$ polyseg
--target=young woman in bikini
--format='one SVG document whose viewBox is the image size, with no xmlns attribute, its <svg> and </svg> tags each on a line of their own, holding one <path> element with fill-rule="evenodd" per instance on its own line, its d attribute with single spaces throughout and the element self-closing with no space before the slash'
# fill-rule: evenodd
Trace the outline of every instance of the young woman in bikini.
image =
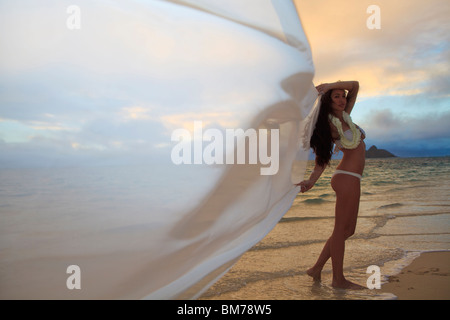
<svg viewBox="0 0 450 320">
<path fill-rule="evenodd" d="M 352 289 L 362 289 L 363 287 L 346 280 L 343 273 L 343 266 L 345 246 L 345 241 L 354 234 L 356 226 L 360 199 L 360 185 L 365 163 L 365 146 L 364 141 L 365 133 L 351 121 L 350 114 L 355 104 L 360 84 L 356 81 L 345 81 L 341 82 L 321 84 L 317 88 L 321 96 L 321 105 L 316 127 L 311 138 L 311 146 L 316 156 L 316 165 L 309 179 L 299 183 L 302 193 L 311 189 L 317 181 L 329 163 L 333 153 L 333 144 L 343 152 L 343 156 L 331 180 L 331 185 L 336 194 L 335 221 L 333 233 L 326 243 L 316 263 L 307 273 L 316 281 L 320 281 L 322 268 L 331 256 L 332 261 L 333 277 L 332 286 L 337 288 Z"/>
</svg>

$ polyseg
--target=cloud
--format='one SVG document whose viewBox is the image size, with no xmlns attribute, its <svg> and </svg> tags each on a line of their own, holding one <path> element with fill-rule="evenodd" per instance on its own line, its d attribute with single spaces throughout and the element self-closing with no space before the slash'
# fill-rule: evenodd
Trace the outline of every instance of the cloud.
<svg viewBox="0 0 450 320">
<path fill-rule="evenodd" d="M 151 109 L 139 106 L 134 106 L 132 107 L 125 107 L 122 109 L 123 113 L 123 117 L 125 121 L 134 120 L 147 120 L 151 119 L 150 110 Z"/>
<path fill-rule="evenodd" d="M 143 1 L 130 1 L 126 5 L 108 1 L 77 1 L 81 11 L 81 30 L 69 30 L 66 25 L 68 1 L 43 0 L 39 1 L 25 0 L 19 3 L 0 1 L 0 119 L 0 139 L 5 142 L 0 157 L 14 163 L 13 158 L 22 155 L 31 163 L 38 158 L 41 163 L 53 159 L 64 159 L 72 163 L 74 159 L 104 159 L 108 156 L 123 159 L 143 158 L 161 154 L 168 150 L 172 130 L 192 125 L 195 120 L 204 122 L 205 126 L 233 127 L 263 105 L 279 100 L 280 93 L 274 85 L 297 68 L 303 72 L 305 68 L 297 50 L 250 28 L 244 28 L 226 20 L 162 1 L 155 1 L 150 4 Z M 280 60 L 280 50 L 285 53 Z"/>
<path fill-rule="evenodd" d="M 450 110 L 442 113 L 430 113 L 425 116 L 418 117 L 405 114 L 400 115 L 395 113 L 389 109 L 383 109 L 373 113 L 372 117 L 366 122 L 362 124 L 367 132 L 368 138 L 372 141 L 376 141 L 389 144 L 395 143 L 399 145 L 410 146 L 427 143 L 432 146 L 435 140 L 439 143 L 440 139 L 445 139 L 450 142 L 450 128 L 448 125 L 450 122 Z"/>
<path fill-rule="evenodd" d="M 19 141 L 1 141 L 0 146 L 0 167 L 61 166 L 106 165 L 110 164 L 121 165 L 129 165 L 170 161 L 170 153 L 167 142 L 171 139 L 164 134 L 165 128 L 159 121 L 145 120 L 124 121 L 120 122 L 113 119 L 103 119 L 99 118 L 86 123 L 77 130 L 39 130 Z"/>
<path fill-rule="evenodd" d="M 375 3 L 369 0 L 349 0 L 344 3 L 336 0 L 295 0 L 304 27 L 311 44 L 316 71 L 315 83 L 332 82 L 339 80 L 359 80 L 360 90 L 356 106 L 352 114 L 353 120 L 363 127 L 368 133 L 367 144 L 396 150 L 398 155 L 413 156 L 422 155 L 425 149 L 428 155 L 441 155 L 450 154 L 450 133 L 448 128 L 450 109 L 450 25 L 448 18 L 450 14 L 450 6 L 446 0 L 432 0 L 425 4 L 419 0 L 400 0 L 396 1 L 380 0 Z M 377 4 L 381 10 L 381 30 L 370 30 L 365 26 L 369 15 L 366 11 L 371 4 Z"/>
<path fill-rule="evenodd" d="M 448 81 L 438 90 L 431 85 L 436 77 L 444 79 L 450 78 L 448 60 L 450 53 L 450 26 L 448 19 L 450 8 L 447 0 L 432 0 L 425 4 L 420 0 L 376 1 L 381 10 L 381 30 L 369 30 L 366 26 L 366 21 L 369 16 L 365 10 L 374 2 L 357 0 L 346 1 L 345 6 L 338 0 L 321 0 L 315 1 L 297 0 L 301 18 L 311 44 L 316 68 L 316 83 L 355 79 L 361 81 L 361 97 L 371 97 L 379 95 L 415 95 L 420 93 L 439 94 L 448 88 Z"/>
<path fill-rule="evenodd" d="M 158 2 L 159 10 L 149 10 L 144 2 L 131 2 L 125 6 L 108 2 L 79 1 L 82 17 L 82 29 L 73 33 L 65 27 L 66 7 L 72 2 L 43 0 L 21 3 L 0 1 L 0 162 L 14 164 L 18 160 L 30 163 L 104 163 L 110 161 L 122 162 L 164 157 L 170 146 L 170 134 L 176 128 L 191 128 L 194 121 L 203 121 L 204 126 L 235 127 L 259 106 L 280 98 L 273 85 L 289 66 L 296 66 L 296 54 L 285 54 L 286 61 L 279 61 L 277 41 L 263 46 L 259 33 L 225 33 L 229 25 L 204 28 L 202 34 L 190 34 L 189 25 L 199 23 L 195 17 L 182 15 L 170 16 L 165 14 L 165 2 Z M 300 15 L 312 46 L 317 73 L 316 81 L 358 79 L 361 84 L 360 101 L 372 106 L 368 110 L 376 110 L 373 123 L 367 123 L 371 137 L 393 143 L 391 137 L 431 139 L 447 136 L 448 132 L 426 110 L 427 128 L 420 132 L 420 120 L 413 113 L 407 119 L 397 112 L 422 108 L 428 100 L 432 109 L 447 120 L 448 96 L 450 91 L 448 5 L 440 0 L 433 0 L 424 8 L 422 2 L 401 0 L 394 2 L 385 0 L 379 1 L 382 12 L 382 32 L 369 31 L 365 26 L 369 1 L 352 0 L 343 7 L 341 2 L 329 0 L 308 1 L 299 0 Z M 372 98 L 380 95 L 409 96 L 408 106 L 392 109 L 391 114 L 374 106 Z M 171 31 L 160 26 L 166 24 L 177 26 Z M 408 127 L 408 123 L 414 124 L 415 132 Z"/>
</svg>

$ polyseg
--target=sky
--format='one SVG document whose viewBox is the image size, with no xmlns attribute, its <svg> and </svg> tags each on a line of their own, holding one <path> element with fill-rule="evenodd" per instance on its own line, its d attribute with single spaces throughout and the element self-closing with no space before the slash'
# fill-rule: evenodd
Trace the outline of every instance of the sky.
<svg viewBox="0 0 450 320">
<path fill-rule="evenodd" d="M 311 46 L 316 70 L 315 84 L 345 80 L 357 80 L 360 84 L 360 91 L 356 106 L 352 114 L 353 121 L 365 129 L 367 133 L 367 146 L 375 145 L 379 148 L 386 149 L 399 156 L 407 157 L 422 156 L 441 156 L 450 155 L 450 19 L 450 2 L 444 0 L 422 1 L 412 0 L 376 1 L 354 0 L 339 1 L 333 0 L 295 0 L 306 33 Z M 372 5 L 379 6 L 380 29 L 369 29 L 366 22 L 375 12 L 366 10 Z"/>
<path fill-rule="evenodd" d="M 177 32 L 184 32 L 193 43 L 188 46 L 180 44 L 176 34 L 158 27 L 158 23 L 166 19 L 163 7 L 148 18 L 134 1 L 125 10 L 113 1 L 76 1 L 81 7 L 81 31 L 70 30 L 65 26 L 69 15 L 66 10 L 74 1 L 52 0 L 17 2 L 0 0 L 0 167 L 79 165 L 91 163 L 93 156 L 103 164 L 115 164 L 132 158 L 149 160 L 162 156 L 170 145 L 170 130 L 187 126 L 199 115 L 184 112 L 183 98 L 206 108 L 200 110 L 204 121 L 233 126 L 232 112 L 226 110 L 231 104 L 244 111 L 249 102 L 267 101 L 274 97 L 265 96 L 251 80 L 254 73 L 245 82 L 245 72 L 236 75 L 234 70 L 259 69 L 262 77 L 275 73 L 284 66 L 281 62 L 272 66 L 266 61 L 275 61 L 276 50 L 261 53 L 256 32 L 253 45 L 242 36 L 232 36 L 220 27 L 203 28 L 204 35 L 212 40 L 206 46 L 201 37 L 190 34 L 188 26 L 196 23 L 195 15 L 189 19 L 179 16 L 173 19 Z M 450 23 L 450 4 L 447 0 L 419 1 L 404 0 L 386 1 L 345 0 L 294 0 L 312 50 L 315 69 L 314 84 L 342 80 L 359 80 L 360 92 L 352 117 L 367 132 L 367 146 L 375 145 L 402 157 L 450 155 Z M 219 71 L 225 79 L 239 78 L 246 85 L 236 91 L 232 80 L 221 83 L 220 91 L 229 86 L 231 94 L 220 99 L 219 111 L 211 112 L 206 106 L 217 103 L 218 88 L 214 78 Z M 367 28 L 367 7 L 376 3 L 380 9 L 380 30 Z M 210 86 L 202 86 L 187 75 L 194 73 L 205 83 L 211 82 Z M 175 53 L 181 49 L 190 48 L 181 62 Z M 192 58 L 192 68 L 186 68 L 185 57 Z M 168 84 L 176 90 L 176 94 L 166 92 Z M 198 61 L 202 61 L 203 70 L 194 69 Z M 133 59 L 124 63 L 130 52 L 134 52 Z M 166 110 L 169 105 L 174 107 L 169 115 Z"/>
</svg>

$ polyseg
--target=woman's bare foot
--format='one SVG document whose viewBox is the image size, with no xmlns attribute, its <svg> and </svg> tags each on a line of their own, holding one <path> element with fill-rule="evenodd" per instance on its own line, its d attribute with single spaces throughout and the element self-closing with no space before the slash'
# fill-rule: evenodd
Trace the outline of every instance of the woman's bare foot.
<svg viewBox="0 0 450 320">
<path fill-rule="evenodd" d="M 313 278 L 313 280 L 318 282 L 321 281 L 321 270 L 316 270 L 313 268 L 315 267 L 311 268 L 307 270 L 307 274 Z"/>
<path fill-rule="evenodd" d="M 366 289 L 366 288 L 362 286 L 351 282 L 347 280 L 345 280 L 338 282 L 333 280 L 332 285 L 335 288 L 345 289 L 356 290 L 361 290 Z"/>
</svg>

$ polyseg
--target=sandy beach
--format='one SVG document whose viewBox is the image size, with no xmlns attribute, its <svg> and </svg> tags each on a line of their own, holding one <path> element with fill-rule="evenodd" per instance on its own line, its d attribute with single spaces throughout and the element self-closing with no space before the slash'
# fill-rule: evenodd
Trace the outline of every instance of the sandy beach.
<svg viewBox="0 0 450 320">
<path fill-rule="evenodd" d="M 397 296 L 399 300 L 450 300 L 450 250 L 443 252 L 431 252 L 423 253 L 397 275 L 389 277 L 389 282 L 382 286 L 382 291 L 392 293 Z"/>
<path fill-rule="evenodd" d="M 297 196 L 291 208 L 271 232 L 251 250 L 245 253 L 232 269 L 204 294 L 200 299 L 229 299 L 238 300 L 255 299 L 306 300 L 371 300 L 450 299 L 448 275 L 450 263 L 450 238 L 448 232 L 450 224 L 449 179 L 442 179 L 450 175 L 448 158 L 428 159 L 405 159 L 397 158 L 389 160 L 368 159 L 363 180 L 361 202 L 356 234 L 346 242 L 345 273 L 349 280 L 364 286 L 368 279 L 367 266 L 375 265 L 381 267 L 382 289 L 341 292 L 331 287 L 332 278 L 331 260 L 325 265 L 322 282 L 317 286 L 304 272 L 313 265 L 333 229 L 335 199 L 329 183 L 334 167 L 330 166 L 324 173 L 323 178 L 309 193 Z M 435 183 L 438 178 L 444 182 L 440 186 Z M 428 167 L 427 171 L 430 175 L 424 174 L 424 167 Z M 391 283 L 383 285 L 390 277 Z"/>
</svg>

